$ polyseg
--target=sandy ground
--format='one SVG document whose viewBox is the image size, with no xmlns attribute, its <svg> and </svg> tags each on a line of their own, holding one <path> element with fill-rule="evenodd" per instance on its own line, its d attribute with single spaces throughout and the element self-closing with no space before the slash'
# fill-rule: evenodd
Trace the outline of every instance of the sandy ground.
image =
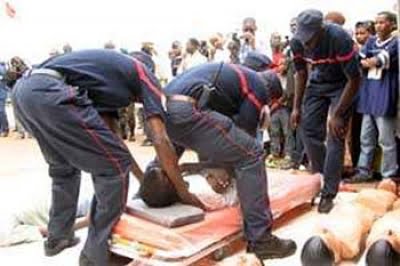
<svg viewBox="0 0 400 266">
<path fill-rule="evenodd" d="M 18 140 L 14 135 L 7 138 L 0 138 L 0 160 L 1 164 L 0 171 L 0 210 L 12 208 L 16 208 L 35 193 L 49 193 L 48 189 L 50 180 L 47 173 L 47 168 L 36 142 L 32 139 Z M 64 251 L 60 255 L 50 258 L 45 257 L 43 251 L 43 242 L 39 242 L 6 248 L 0 248 L 0 259 L 1 265 L 28 265 L 65 266 L 78 265 L 78 261 L 79 253 L 82 248 L 84 240 L 86 237 L 86 229 L 76 232 L 81 237 L 82 241 L 78 246 Z M 289 258 L 281 260 L 273 260 L 265 261 L 265 265 L 288 265 L 293 266 L 300 265 L 300 254 L 302 245 L 311 235 L 312 230 L 319 217 L 314 207 L 312 210 L 308 209 L 299 216 L 288 223 L 284 224 L 274 231 L 278 236 L 286 238 L 292 238 L 297 242 L 298 248 L 297 253 Z M 127 143 L 133 155 L 142 167 L 155 156 L 152 147 L 140 147 L 140 138 L 137 142 L 131 143 Z M 232 247 L 228 248 L 232 256 L 236 257 L 243 253 L 243 243 L 239 242 Z M 195 264 L 198 266 L 213 265 L 228 265 L 227 263 L 223 261 L 218 263 L 209 258 L 207 258 Z M 194 154 L 189 152 L 185 154 L 184 161 L 191 161 L 195 158 Z M 341 265 L 365 265 L 364 258 L 361 258 L 359 264 L 351 263 L 345 263 Z M 125 265 L 126 261 L 114 259 L 115 265 Z M 84 175 L 83 182 L 89 184 L 91 181 L 88 175 Z M 342 200 L 347 196 L 341 193 L 337 200 Z M 231 259 L 228 264 L 233 265 Z"/>
</svg>

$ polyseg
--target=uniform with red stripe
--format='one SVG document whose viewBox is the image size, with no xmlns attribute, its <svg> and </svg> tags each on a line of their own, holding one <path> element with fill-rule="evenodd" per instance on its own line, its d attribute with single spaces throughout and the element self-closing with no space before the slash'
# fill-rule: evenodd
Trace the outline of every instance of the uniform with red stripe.
<svg viewBox="0 0 400 266">
<path fill-rule="evenodd" d="M 89 97 L 93 102 L 94 106 L 100 113 L 105 112 L 116 112 L 120 108 L 128 106 L 132 100 L 143 103 L 144 110 L 146 118 L 153 115 L 158 115 L 163 118 L 165 115 L 161 103 L 161 87 L 155 76 L 140 62 L 130 57 L 111 50 L 101 49 L 97 50 L 83 50 L 51 58 L 38 67 L 56 70 L 67 77 L 66 81 L 69 85 L 78 87 L 87 91 Z"/>
<path fill-rule="evenodd" d="M 298 39 L 292 39 L 290 45 L 294 55 L 295 66 L 298 71 L 306 68 L 308 63 L 312 66 L 312 70 L 310 74 L 310 83 L 320 84 L 323 83 L 339 83 L 347 79 L 346 74 L 351 77 L 358 76 L 359 72 L 357 54 L 354 48 L 353 42 L 349 34 L 337 25 L 331 24 L 326 24 L 324 30 L 321 40 L 317 47 L 311 50 L 306 50 Z"/>
<path fill-rule="evenodd" d="M 261 108 L 268 102 L 270 96 L 266 87 L 259 75 L 255 72 L 245 67 L 231 64 L 224 64 L 221 68 L 221 64 L 214 63 L 212 64 L 206 64 L 193 68 L 179 76 L 166 86 L 165 91 L 167 95 L 175 94 L 184 95 L 199 99 L 205 85 L 214 87 L 215 89 L 211 94 L 207 107 L 224 115 L 233 119 L 236 125 L 243 129 L 251 135 L 255 135 L 259 120 Z"/>
</svg>

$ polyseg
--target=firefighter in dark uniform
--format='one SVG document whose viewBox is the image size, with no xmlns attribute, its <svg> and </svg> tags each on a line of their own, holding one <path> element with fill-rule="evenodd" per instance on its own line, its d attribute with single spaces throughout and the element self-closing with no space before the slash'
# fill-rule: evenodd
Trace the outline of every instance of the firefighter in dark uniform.
<svg viewBox="0 0 400 266">
<path fill-rule="evenodd" d="M 354 98 L 359 87 L 360 79 L 360 74 L 357 56 L 351 36 L 339 26 L 332 24 L 324 24 L 322 11 L 314 10 L 305 10 L 297 18 L 297 30 L 291 42 L 291 47 L 294 57 L 294 62 L 297 73 L 294 105 L 291 119 L 294 126 L 300 125 L 300 129 L 308 157 L 313 171 L 322 173 L 324 178 L 324 185 L 321 192 L 321 198 L 318 208 L 319 213 L 327 213 L 333 208 L 333 200 L 336 196 L 341 178 L 344 155 L 344 138 L 348 121 L 352 111 Z M 328 112 L 331 117 L 328 121 Z M 307 65 L 311 66 L 310 72 Z"/>
<path fill-rule="evenodd" d="M 175 152 L 167 136 L 164 124 L 165 114 L 161 104 L 163 96 L 160 86 L 155 77 L 144 65 L 137 60 L 125 55 L 109 50 L 83 50 L 51 58 L 33 70 L 26 72 L 16 85 L 12 95 L 15 106 L 17 117 L 23 125 L 36 139 L 49 166 L 49 174 L 52 179 L 52 199 L 49 226 L 49 236 L 44 246 L 46 256 L 53 256 L 65 249 L 76 244 L 78 240 L 72 235 L 80 184 L 81 170 L 92 173 L 95 193 L 91 208 L 88 237 L 80 257 L 80 265 L 95 265 L 104 266 L 108 265 L 108 239 L 113 226 L 119 218 L 125 207 L 128 184 L 128 175 L 133 165 L 137 165 L 127 148 L 113 131 L 114 116 L 119 108 L 127 106 L 133 101 L 143 103 L 146 120 L 151 131 L 158 157 L 164 170 L 174 183 L 182 202 L 203 207 L 196 197 L 189 193 L 184 183 L 179 183 L 181 179 Z M 135 176 L 140 179 L 144 173 L 137 169 Z"/>
<path fill-rule="evenodd" d="M 244 219 L 244 229 L 248 244 L 248 251 L 256 254 L 259 259 L 280 258 L 288 256 L 294 253 L 297 245 L 291 240 L 283 240 L 271 234 L 273 218 L 269 204 L 265 163 L 265 155 L 262 147 L 255 138 L 263 106 L 268 103 L 269 95 L 279 80 L 272 71 L 259 73 L 242 66 L 222 63 L 218 64 L 203 64 L 191 69 L 177 77 L 165 87 L 167 114 L 167 131 L 175 145 L 179 157 L 185 149 L 191 149 L 198 153 L 200 158 L 204 158 L 216 165 L 233 169 L 236 177 L 239 198 Z"/>
</svg>

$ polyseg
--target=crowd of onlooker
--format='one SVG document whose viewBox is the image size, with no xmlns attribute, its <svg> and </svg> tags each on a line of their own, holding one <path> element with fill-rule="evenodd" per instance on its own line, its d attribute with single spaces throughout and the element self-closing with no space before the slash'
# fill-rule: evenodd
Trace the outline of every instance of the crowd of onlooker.
<svg viewBox="0 0 400 266">
<path fill-rule="evenodd" d="M 284 169 L 297 169 L 302 166 L 307 166 L 307 160 L 300 134 L 290 126 L 290 117 L 295 91 L 295 76 L 294 59 L 290 47 L 290 37 L 276 32 L 272 33 L 269 39 L 259 35 L 256 20 L 250 17 L 243 20 L 241 32 L 228 34 L 214 33 L 206 40 L 191 38 L 184 43 L 177 40 L 172 42 L 168 55 L 170 62 L 168 73 L 160 67 L 157 50 L 153 42 L 143 42 L 140 51 L 132 52 L 120 48 L 121 53 L 133 56 L 137 53 L 143 53 L 152 58 L 155 64 L 153 69 L 163 86 L 177 75 L 195 66 L 209 62 L 222 62 L 236 64 L 251 64 L 252 68 L 271 69 L 279 76 L 283 90 L 283 95 L 274 95 L 269 111 L 271 118 L 270 125 L 267 129 L 260 124 L 258 138 L 268 151 L 267 166 Z M 352 117 L 347 136 L 346 149 L 346 163 L 353 167 L 356 180 L 369 180 L 376 170 L 384 177 L 396 175 L 398 170 L 397 157 L 397 128 L 398 93 L 386 94 L 380 93 L 381 88 L 387 86 L 398 86 L 399 79 L 398 66 L 397 28 L 396 15 L 389 12 L 380 12 L 375 19 L 368 19 L 357 22 L 349 32 L 354 38 L 354 49 L 358 52 L 360 59 L 360 70 L 364 76 L 357 98 L 356 111 Z M 7 99 L 7 92 L 13 85 L 7 73 L 12 73 L 17 77 L 31 67 L 15 56 L 8 64 L 0 63 L 0 137 L 6 137 L 10 134 L 5 110 Z M 142 128 L 146 136 L 148 135 L 141 106 L 131 105 L 119 112 L 121 137 L 135 142 L 135 128 Z M 325 23 L 333 23 L 343 26 L 347 20 L 340 12 L 330 12 L 325 15 Z M 50 56 L 72 52 L 72 47 L 67 43 L 60 52 L 56 50 L 51 51 Z M 16 120 L 16 130 L 19 138 L 29 137 Z M 287 27 L 293 35 L 296 30 L 296 19 L 292 19 Z M 104 49 L 116 49 L 116 45 L 111 41 L 104 44 Z M 146 137 L 141 145 L 151 145 L 151 140 Z M 384 52 L 376 52 L 382 48 Z"/>
</svg>

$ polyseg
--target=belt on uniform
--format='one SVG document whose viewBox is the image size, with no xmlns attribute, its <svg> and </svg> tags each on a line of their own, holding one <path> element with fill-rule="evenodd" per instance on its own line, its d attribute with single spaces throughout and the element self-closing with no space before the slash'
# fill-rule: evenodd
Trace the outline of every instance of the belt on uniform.
<svg viewBox="0 0 400 266">
<path fill-rule="evenodd" d="M 55 70 L 44 68 L 37 68 L 39 69 L 34 69 L 30 71 L 30 75 L 46 75 L 63 81 L 64 77 L 62 74 Z"/>
<path fill-rule="evenodd" d="M 195 99 L 189 96 L 183 95 L 171 95 L 167 96 L 168 101 L 169 100 L 176 101 L 187 102 L 192 104 L 196 104 L 198 102 Z"/>
</svg>

